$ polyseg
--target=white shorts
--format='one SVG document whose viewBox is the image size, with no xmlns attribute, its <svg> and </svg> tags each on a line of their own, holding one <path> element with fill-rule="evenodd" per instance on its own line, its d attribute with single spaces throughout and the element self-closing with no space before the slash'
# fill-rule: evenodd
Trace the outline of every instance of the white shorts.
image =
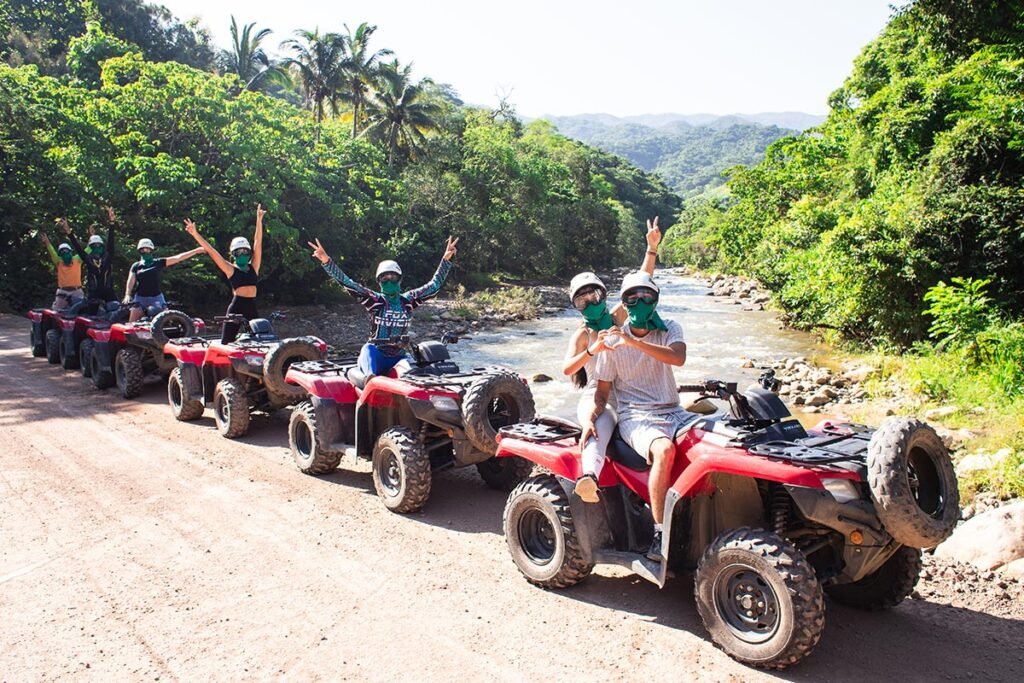
<svg viewBox="0 0 1024 683">
<path fill-rule="evenodd" d="M 660 438 L 667 438 L 673 440 L 681 429 L 690 425 L 700 416 L 681 409 L 672 412 L 660 414 L 650 413 L 632 413 L 627 417 L 620 416 L 619 423 L 619 428 L 622 438 L 639 454 L 651 462 L 651 446 L 654 441 Z"/>
</svg>

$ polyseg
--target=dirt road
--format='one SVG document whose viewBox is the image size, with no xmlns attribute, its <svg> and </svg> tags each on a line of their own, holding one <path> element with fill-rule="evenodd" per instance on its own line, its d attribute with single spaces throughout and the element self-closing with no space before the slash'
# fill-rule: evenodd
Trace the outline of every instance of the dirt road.
<svg viewBox="0 0 1024 683">
<path fill-rule="evenodd" d="M 288 453 L 284 416 L 257 423 L 246 438 L 231 442 L 218 436 L 209 417 L 193 425 L 173 421 L 160 385 L 149 386 L 141 401 L 125 401 L 28 354 L 28 327 L 23 319 L 0 317 L 0 681 L 70 678 L 103 680 L 210 679 L 493 680 L 764 680 L 774 676 L 738 665 L 710 644 L 695 612 L 689 576 L 673 580 L 663 591 L 617 571 L 602 569 L 575 589 L 549 593 L 526 584 L 509 560 L 500 530 L 504 495 L 485 488 L 472 471 L 440 474 L 425 512 L 405 517 L 386 512 L 373 491 L 367 467 L 347 462 L 333 475 L 316 479 L 297 472 Z M 1016 680 L 1024 668 L 1024 621 L 913 599 L 889 614 L 865 614 L 829 603 L 825 636 L 810 660 L 781 676 L 793 680 L 935 679 Z"/>
</svg>

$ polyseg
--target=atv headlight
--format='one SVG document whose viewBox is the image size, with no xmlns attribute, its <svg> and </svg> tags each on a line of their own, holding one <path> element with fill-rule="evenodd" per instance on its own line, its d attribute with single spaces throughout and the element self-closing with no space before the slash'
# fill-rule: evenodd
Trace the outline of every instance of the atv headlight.
<svg viewBox="0 0 1024 683">
<path fill-rule="evenodd" d="M 249 365 L 258 367 L 263 365 L 264 357 L 260 355 L 245 355 L 245 362 Z"/>
<path fill-rule="evenodd" d="M 140 330 L 136 332 L 137 338 L 141 340 L 147 340 L 152 339 L 152 335 L 151 331 L 144 330 Z"/>
<path fill-rule="evenodd" d="M 459 412 L 460 408 L 458 402 L 453 398 L 446 396 L 430 396 L 430 401 L 434 408 L 441 411 L 454 412 Z"/>
<path fill-rule="evenodd" d="M 848 479 L 821 479 L 822 483 L 825 489 L 829 491 L 836 501 L 840 503 L 844 503 L 862 498 L 855 482 Z"/>
</svg>

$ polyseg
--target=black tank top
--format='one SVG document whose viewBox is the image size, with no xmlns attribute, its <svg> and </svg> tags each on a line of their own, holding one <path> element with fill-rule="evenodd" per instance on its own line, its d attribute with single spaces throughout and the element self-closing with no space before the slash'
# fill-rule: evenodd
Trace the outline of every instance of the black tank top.
<svg viewBox="0 0 1024 683">
<path fill-rule="evenodd" d="M 227 279 L 233 290 L 246 286 L 256 286 L 258 282 L 258 273 L 251 267 L 244 271 L 233 265 L 233 270 L 232 275 Z"/>
</svg>

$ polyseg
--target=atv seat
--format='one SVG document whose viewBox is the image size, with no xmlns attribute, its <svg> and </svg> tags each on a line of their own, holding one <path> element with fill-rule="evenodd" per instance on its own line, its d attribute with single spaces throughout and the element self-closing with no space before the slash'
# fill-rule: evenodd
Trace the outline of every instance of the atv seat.
<svg viewBox="0 0 1024 683">
<path fill-rule="evenodd" d="M 247 341 L 268 342 L 279 341 L 279 337 L 276 334 L 269 320 L 262 318 L 256 318 L 248 321 L 248 326 L 249 330 L 248 334 L 240 335 L 239 339 Z"/>
<path fill-rule="evenodd" d="M 609 444 L 607 451 L 607 456 L 611 459 L 630 469 L 637 471 L 645 471 L 649 470 L 651 466 L 644 457 L 635 451 L 622 437 L 617 426 L 616 427 Z"/>
</svg>

